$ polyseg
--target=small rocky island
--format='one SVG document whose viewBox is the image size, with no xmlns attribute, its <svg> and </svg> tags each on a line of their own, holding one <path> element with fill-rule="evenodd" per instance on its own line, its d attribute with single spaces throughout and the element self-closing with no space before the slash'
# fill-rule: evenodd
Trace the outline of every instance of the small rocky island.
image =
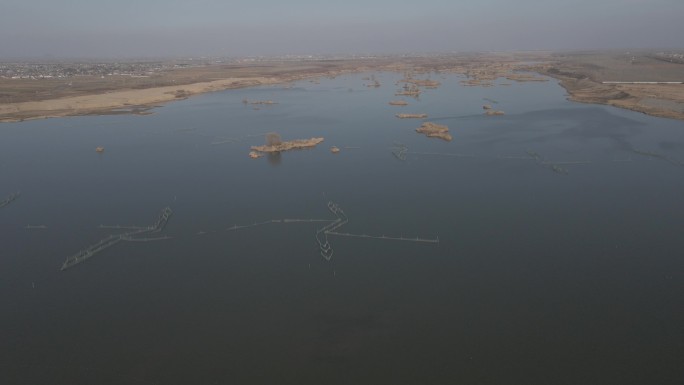
<svg viewBox="0 0 684 385">
<path fill-rule="evenodd" d="M 257 158 L 263 153 L 271 153 L 299 149 L 305 149 L 314 147 L 325 140 L 322 137 L 306 139 L 300 139 L 289 141 L 282 141 L 279 134 L 275 133 L 266 134 L 266 145 L 258 146 L 252 146 L 251 148 L 250 157 Z"/>
<path fill-rule="evenodd" d="M 404 106 L 408 105 L 408 102 L 401 100 L 397 100 L 395 101 L 391 101 L 390 100 L 389 105 L 398 106 Z"/>
<path fill-rule="evenodd" d="M 415 79 L 410 76 L 409 77 L 402 80 L 403 82 L 408 83 L 414 84 L 416 86 L 422 86 L 426 88 L 436 89 L 437 88 L 442 84 L 438 81 L 434 81 L 429 79 Z"/>
<path fill-rule="evenodd" d="M 498 116 L 506 114 L 503 112 L 505 111 L 498 110 L 494 110 L 493 108 L 490 104 L 486 104 L 482 107 L 484 111 L 485 109 L 485 114 L 488 116 Z"/>
<path fill-rule="evenodd" d="M 447 141 L 451 141 L 453 137 L 449 134 L 449 130 L 447 126 L 443 125 L 436 124 L 431 122 L 425 122 L 418 128 L 415 130 L 419 133 L 425 134 L 428 137 L 433 137 L 441 139 Z"/>
<path fill-rule="evenodd" d="M 400 119 L 412 119 L 410 118 L 417 119 L 426 118 L 429 116 L 426 114 L 396 114 L 396 117 Z"/>
</svg>

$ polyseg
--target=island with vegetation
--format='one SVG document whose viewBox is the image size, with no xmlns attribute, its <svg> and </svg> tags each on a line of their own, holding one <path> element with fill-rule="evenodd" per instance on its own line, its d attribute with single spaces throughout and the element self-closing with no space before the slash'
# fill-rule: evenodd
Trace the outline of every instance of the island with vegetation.
<svg viewBox="0 0 684 385">
<path fill-rule="evenodd" d="M 261 146 L 252 146 L 249 156 L 256 159 L 265 153 L 272 153 L 300 149 L 304 149 L 313 148 L 325 140 L 321 137 L 315 137 L 307 139 L 300 139 L 288 141 L 283 141 L 278 133 L 270 133 L 266 135 L 266 144 Z"/>
<path fill-rule="evenodd" d="M 441 139 L 447 141 L 451 141 L 453 137 L 449 134 L 449 130 L 447 126 L 443 125 L 436 124 L 431 122 L 425 122 L 420 127 L 416 129 L 416 132 L 424 134 L 428 137 L 432 137 Z"/>
</svg>

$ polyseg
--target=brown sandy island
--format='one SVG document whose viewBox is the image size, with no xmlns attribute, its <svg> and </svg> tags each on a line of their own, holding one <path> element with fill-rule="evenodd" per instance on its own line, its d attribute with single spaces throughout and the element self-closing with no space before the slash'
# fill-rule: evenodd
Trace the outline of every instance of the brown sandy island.
<svg viewBox="0 0 684 385">
<path fill-rule="evenodd" d="M 409 96 L 416 97 L 418 96 L 423 92 L 414 84 L 410 86 L 407 84 L 405 87 L 395 93 L 395 96 Z"/>
<path fill-rule="evenodd" d="M 404 106 L 408 105 L 408 102 L 402 100 L 398 100 L 396 101 L 391 101 L 390 100 L 389 105 L 398 106 Z"/>
<path fill-rule="evenodd" d="M 250 150 L 261 153 L 281 152 L 290 150 L 301 149 L 306 149 L 314 147 L 325 140 L 323 139 L 325 138 L 319 137 L 318 138 L 302 139 L 295 140 L 282 142 L 277 144 L 258 146 L 252 146 Z"/>
<path fill-rule="evenodd" d="M 428 137 L 433 137 L 441 139 L 447 141 L 451 141 L 453 137 L 449 134 L 449 130 L 447 126 L 443 125 L 436 124 L 431 122 L 425 122 L 418 128 L 415 130 L 419 133 L 425 134 Z"/>
<path fill-rule="evenodd" d="M 440 82 L 431 80 L 429 79 L 414 79 L 410 77 L 403 80 L 404 82 L 413 84 L 417 86 L 421 86 L 427 88 L 435 89 L 439 87 L 441 84 Z"/>
</svg>

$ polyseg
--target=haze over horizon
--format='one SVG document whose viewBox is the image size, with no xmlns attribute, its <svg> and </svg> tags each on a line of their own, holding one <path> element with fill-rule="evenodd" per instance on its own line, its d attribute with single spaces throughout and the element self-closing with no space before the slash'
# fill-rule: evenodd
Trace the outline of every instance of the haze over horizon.
<svg viewBox="0 0 684 385">
<path fill-rule="evenodd" d="M 69 2 L 49 0 L 5 0 L 0 18 L 0 58 L 63 57 L 144 57 L 193 55 L 235 56 L 252 55 L 430 52 L 524 50 L 630 49 L 646 48 L 663 49 L 682 48 L 684 2 L 677 0 L 607 0 L 600 2 L 585 0 L 522 0 L 514 2 L 503 0 L 470 0 L 455 2 L 447 0 L 430 0 L 418 3 L 402 0 L 365 2 L 354 0 L 338 3 L 303 0 L 284 2 L 265 0 L 260 2 L 207 0 L 191 2 L 176 0 L 121 0 L 114 2 L 75 0 Z"/>
</svg>

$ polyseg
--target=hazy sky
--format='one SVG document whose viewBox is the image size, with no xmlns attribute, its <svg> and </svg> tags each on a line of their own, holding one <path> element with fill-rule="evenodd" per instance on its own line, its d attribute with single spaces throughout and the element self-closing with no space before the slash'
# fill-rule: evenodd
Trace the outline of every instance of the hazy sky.
<svg viewBox="0 0 684 385">
<path fill-rule="evenodd" d="M 284 0 L 1 0 L 0 5 L 0 58 L 53 56 L 58 57 L 216 55 L 235 56 L 244 55 L 342 53 L 388 53 L 548 49 L 661 48 L 684 48 L 684 0 L 346 0 L 342 1 Z"/>
</svg>

